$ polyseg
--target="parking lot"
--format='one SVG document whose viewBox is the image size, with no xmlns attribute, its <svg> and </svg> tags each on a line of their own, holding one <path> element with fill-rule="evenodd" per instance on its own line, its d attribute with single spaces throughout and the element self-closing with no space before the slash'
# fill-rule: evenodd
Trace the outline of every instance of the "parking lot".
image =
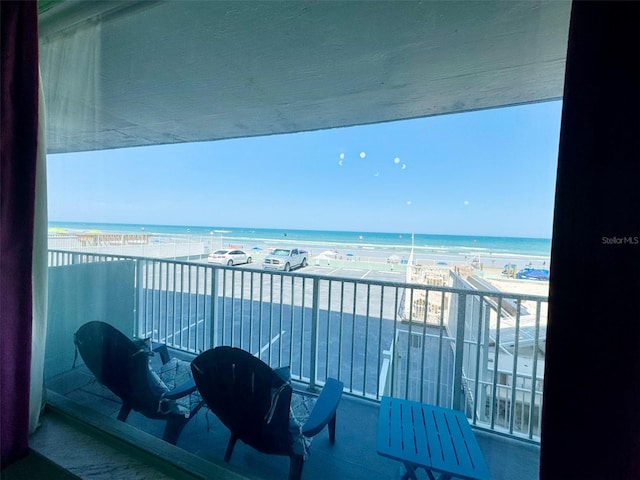
<svg viewBox="0 0 640 480">
<path fill-rule="evenodd" d="M 306 267 L 302 267 L 292 270 L 292 272 L 329 277 L 346 278 L 357 280 L 361 280 L 365 279 L 370 280 L 396 282 L 405 282 L 406 266 L 402 265 L 391 265 L 383 263 L 369 263 L 353 261 L 338 260 L 332 261 L 330 265 L 317 265 L 310 262 Z M 274 270 L 265 270 L 262 265 L 262 258 L 258 257 L 253 259 L 251 264 L 239 265 L 233 268 L 242 268 L 257 271 L 274 272 Z M 207 264 L 206 258 L 193 263 L 198 263 Z"/>
</svg>

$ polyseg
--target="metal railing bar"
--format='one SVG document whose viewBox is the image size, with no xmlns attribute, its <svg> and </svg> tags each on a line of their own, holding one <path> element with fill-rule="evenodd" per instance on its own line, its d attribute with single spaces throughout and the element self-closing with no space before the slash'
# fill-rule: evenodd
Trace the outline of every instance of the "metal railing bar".
<svg viewBox="0 0 640 480">
<path fill-rule="evenodd" d="M 185 329 L 187 333 L 187 338 L 186 345 L 188 352 L 190 349 L 190 332 L 191 328 L 192 308 L 193 301 L 192 286 L 192 272 L 193 266 L 188 266 L 188 294 L 187 317 L 187 326 L 181 330 L 180 339 L 181 345 L 185 345 L 184 336 Z"/>
<path fill-rule="evenodd" d="M 227 320 L 228 314 L 227 312 L 228 308 L 227 303 L 228 297 L 227 293 L 228 287 L 228 282 L 229 270 L 225 268 L 221 268 L 222 280 L 222 305 L 221 309 L 222 319 L 222 345 L 229 345 L 229 341 L 227 337 L 227 326 L 228 322 Z"/>
<path fill-rule="evenodd" d="M 473 398 L 473 409 L 472 424 L 476 426 L 478 417 L 478 404 L 477 406 L 480 383 L 480 369 L 481 345 L 483 326 L 484 297 L 480 294 L 478 304 L 478 326 L 476 346 L 475 371 L 475 378 Z"/>
<path fill-rule="evenodd" d="M 218 328 L 219 319 L 218 296 L 219 282 L 220 284 L 219 274 L 220 270 L 216 268 L 212 269 L 211 290 L 211 313 L 210 336 L 210 343 L 209 347 L 212 348 L 219 345 Z"/>
<path fill-rule="evenodd" d="M 175 320 L 177 313 L 177 297 L 176 293 L 177 287 L 177 280 L 176 282 L 178 267 L 174 262 L 173 267 L 173 285 L 172 304 L 173 314 L 171 317 L 172 329 L 173 331 L 173 325 L 175 325 Z M 168 340 L 169 332 L 169 317 L 167 316 L 165 323 L 165 330 L 164 334 L 165 340 L 165 344 Z"/>
<path fill-rule="evenodd" d="M 341 281 L 340 292 L 340 304 L 339 327 L 338 350 L 338 363 L 337 361 L 338 369 L 338 374 L 337 376 L 338 380 L 342 380 L 342 353 L 344 318 L 344 293 L 345 281 Z"/>
<path fill-rule="evenodd" d="M 532 384 L 530 394 L 529 427 L 528 438 L 533 439 L 533 416 L 535 409 L 536 402 L 535 404 L 537 385 L 537 380 L 538 356 L 540 328 L 541 307 L 541 303 L 536 301 L 535 327 L 534 342 L 532 359 L 533 363 L 532 370 Z M 538 423 L 540 420 L 541 416 L 539 412 L 538 417 Z M 541 412 L 542 405 L 540 405 L 540 410 Z"/>
<path fill-rule="evenodd" d="M 306 298 L 305 294 L 306 290 L 307 277 L 301 277 L 301 339 L 300 349 L 301 361 L 301 378 L 303 377 L 304 369 L 303 371 L 304 360 L 306 356 L 304 354 L 304 334 L 306 315 L 305 316 Z M 310 340 L 310 347 L 313 340 L 313 336 Z M 313 374 L 310 369 L 310 375 L 311 377 Z M 314 281 L 313 277 L 310 281 Z M 310 363 L 310 367 L 311 369 L 311 361 Z M 293 303 L 292 306 L 293 309 Z M 311 360 L 311 354 L 310 357 Z"/>
<path fill-rule="evenodd" d="M 516 391 L 518 372 L 518 362 L 519 340 L 520 327 L 521 309 L 521 301 L 516 299 L 516 319 L 514 345 L 514 359 L 512 369 L 512 387 L 510 411 L 509 433 L 513 433 L 515 417 L 515 411 L 514 411 L 516 404 Z"/>
<path fill-rule="evenodd" d="M 499 353 L 501 321 L 502 311 L 502 297 L 498 295 L 498 305 L 496 315 L 496 329 L 494 353 L 493 372 L 492 393 L 491 398 L 492 400 L 490 412 L 490 424 L 491 430 L 495 428 L 496 417 L 497 399 L 498 366 Z"/>
<path fill-rule="evenodd" d="M 236 276 L 239 272 L 236 270 L 229 270 L 229 274 L 231 275 L 231 301 L 229 302 L 231 311 L 231 321 L 229 322 L 231 331 L 230 345 L 236 345 L 236 307 Z"/>
<path fill-rule="evenodd" d="M 383 365 L 383 344 L 382 340 L 383 336 L 383 332 L 382 325 L 383 327 L 384 307 L 385 287 L 381 287 L 380 298 L 380 306 L 378 322 L 378 330 L 377 367 L 377 371 L 376 378 L 380 379 Z M 380 399 L 380 389 L 376 387 L 376 399 Z M 364 363 L 367 363 L 366 358 Z"/>
<path fill-rule="evenodd" d="M 407 373 L 411 367 L 411 346 L 413 331 L 413 322 L 410 314 L 408 320 L 407 350 L 407 355 L 406 353 L 407 361 Z M 405 380 L 405 394 L 404 398 L 409 398 L 409 375 L 407 374 Z M 406 288 L 404 291 L 405 306 L 406 304 L 407 294 L 407 290 L 409 290 L 409 301 L 411 306 L 412 300 L 413 289 Z"/>
<path fill-rule="evenodd" d="M 146 336 L 148 331 L 146 322 L 147 316 L 147 302 L 148 290 L 146 287 L 147 272 L 147 268 L 148 262 L 145 260 L 142 265 L 143 265 L 142 275 L 141 282 L 142 289 L 141 294 L 142 298 L 141 311 L 142 316 L 141 320 L 142 326 L 141 324 L 142 329 L 137 332 L 138 335 Z"/>
<path fill-rule="evenodd" d="M 420 380 L 420 385 L 423 386 L 424 384 L 425 362 L 426 362 L 425 356 L 426 348 L 426 332 L 428 317 L 428 297 L 429 291 L 426 291 L 424 299 L 423 320 L 423 332 L 421 346 L 421 357 Z M 420 403 L 424 402 L 424 389 L 425 388 L 421 387 L 420 392 Z"/>
<path fill-rule="evenodd" d="M 445 295 L 441 294 L 440 304 L 439 327 L 439 331 L 438 338 L 439 336 L 438 347 L 438 363 L 437 368 L 436 391 L 436 405 L 441 405 L 441 397 L 442 373 L 443 353 L 444 317 Z"/>
<path fill-rule="evenodd" d="M 367 298 L 366 306 L 365 327 L 365 342 L 363 355 L 364 371 L 363 377 L 362 392 L 366 392 L 366 383 L 368 370 L 367 367 L 368 363 L 367 361 L 369 338 L 370 313 L 371 295 L 371 287 L 372 286 L 368 285 L 366 298 Z"/>
<path fill-rule="evenodd" d="M 160 269 L 158 262 L 152 261 L 151 264 L 151 282 L 146 282 L 151 284 L 151 317 L 149 320 L 151 323 L 148 330 L 151 332 L 151 337 L 156 336 L 153 327 L 153 319 L 155 318 L 156 302 L 156 297 L 158 300 L 158 316 L 160 313 L 160 297 L 159 293 L 156 289 L 156 277 L 158 280 L 158 286 L 160 281 L 160 274 L 156 275 L 156 267 Z"/>
<path fill-rule="evenodd" d="M 196 267 L 196 293 L 195 316 L 195 322 L 193 336 L 193 344 L 192 351 L 198 351 L 198 332 L 199 328 L 198 326 L 200 322 L 199 317 L 199 311 L 200 313 L 199 304 L 199 300 L 201 295 L 200 290 L 200 267 Z M 191 339 L 191 332 L 188 338 Z"/>
<path fill-rule="evenodd" d="M 202 312 L 203 318 L 202 336 L 201 345 L 198 351 L 202 352 L 206 350 L 206 324 L 203 319 L 209 318 L 207 314 L 207 292 L 209 292 L 210 288 L 208 285 L 209 280 L 213 271 L 210 269 L 205 269 L 204 273 L 203 284 L 203 293 L 204 299 L 203 314 Z M 212 328 L 213 323 L 210 323 L 210 328 Z M 214 302 L 212 296 L 210 302 Z M 209 311 L 211 308 L 209 306 Z"/>
<path fill-rule="evenodd" d="M 255 276 L 251 274 L 250 285 L 251 290 L 250 295 L 250 301 L 249 324 L 249 328 L 248 351 L 253 351 L 252 338 L 253 340 L 253 332 L 254 304 L 255 301 L 254 296 L 255 287 L 254 289 L 254 280 Z M 262 283 L 262 277 L 260 274 L 260 280 Z M 261 302 L 258 303 L 261 305 Z"/>
<path fill-rule="evenodd" d="M 462 408 L 461 396 L 462 394 L 462 386 L 464 350 L 465 326 L 466 314 L 467 294 L 462 294 L 458 296 L 458 301 L 456 325 L 455 355 L 454 359 L 453 408 L 457 410 Z"/>
<path fill-rule="evenodd" d="M 139 318 L 142 313 L 140 310 L 140 294 L 141 296 L 140 287 L 141 275 L 140 271 L 141 267 L 140 264 L 140 260 L 134 260 L 134 301 L 133 310 L 134 308 L 133 317 L 134 315 L 133 321 L 134 331 L 136 336 L 140 334 L 140 323 Z"/>
<path fill-rule="evenodd" d="M 294 304 L 293 302 L 294 298 L 293 294 L 294 288 L 293 289 L 294 283 L 294 277 L 289 277 L 291 296 L 290 319 L 290 332 L 289 339 L 290 337 L 289 346 L 289 365 L 292 370 L 293 363 L 293 352 L 295 332 L 294 321 Z"/>
<path fill-rule="evenodd" d="M 331 321 L 332 303 L 332 298 L 333 280 L 329 280 L 328 285 L 327 313 L 326 330 L 326 337 L 325 342 L 326 346 L 325 351 L 325 380 L 329 375 L 330 367 L 329 362 L 330 348 L 329 350 L 330 342 Z M 319 281 L 315 282 L 319 284 Z"/>
<path fill-rule="evenodd" d="M 168 263 L 164 263 L 164 283 L 165 287 L 164 300 L 164 317 L 158 323 L 158 337 L 161 338 L 162 336 L 161 326 L 164 322 L 165 332 L 167 331 L 167 323 L 169 320 L 169 265 Z M 162 272 L 159 274 L 162 275 Z"/>
<path fill-rule="evenodd" d="M 397 338 L 398 324 L 399 297 L 399 289 L 396 287 L 391 287 L 395 289 L 394 302 L 394 309 L 393 328 L 393 332 L 392 339 L 393 345 L 392 352 L 395 352 L 395 343 Z M 394 397 L 395 391 L 395 375 L 396 369 L 392 365 L 391 372 L 391 388 L 390 395 Z M 394 358 L 392 357 L 391 361 L 394 362 Z"/>
<path fill-rule="evenodd" d="M 279 320 L 278 324 L 279 326 L 278 331 L 282 333 L 278 343 L 278 367 L 282 367 L 283 345 L 284 344 L 283 337 L 283 319 L 284 311 L 283 307 L 284 303 L 284 278 L 281 278 L 280 284 L 279 299 L 279 306 L 280 304 L 279 312 Z"/>
<path fill-rule="evenodd" d="M 274 310 L 273 312 L 274 304 L 274 276 L 271 276 L 270 283 L 270 297 L 269 314 L 268 343 L 267 342 L 268 347 L 267 349 L 268 357 L 267 364 L 272 365 L 272 344 L 271 340 L 273 337 L 273 324 Z M 262 335 L 260 341 L 262 343 Z"/>
<path fill-rule="evenodd" d="M 310 367 L 309 374 L 310 382 L 309 389 L 313 391 L 316 387 L 317 373 L 318 349 L 318 343 L 319 313 L 320 309 L 319 300 L 319 281 L 314 281 L 312 286 L 313 296 L 311 323 L 310 350 Z M 303 287 L 303 293 L 305 290 Z M 303 300 L 304 298 L 304 292 L 303 294 Z"/>
<path fill-rule="evenodd" d="M 178 324 L 176 327 L 176 318 L 173 319 L 173 323 L 171 331 L 172 345 L 176 346 L 176 331 L 181 331 L 182 325 L 182 321 L 184 314 L 185 277 L 184 269 L 189 265 L 183 264 L 180 268 L 180 298 L 179 317 Z"/>
<path fill-rule="evenodd" d="M 353 367 L 350 369 L 349 384 L 349 391 L 353 393 L 353 370 L 355 350 L 355 338 L 357 306 L 357 290 L 358 286 L 354 281 L 353 296 L 353 309 L 351 323 L 351 340 L 350 344 L 351 346 L 350 365 Z"/>
</svg>

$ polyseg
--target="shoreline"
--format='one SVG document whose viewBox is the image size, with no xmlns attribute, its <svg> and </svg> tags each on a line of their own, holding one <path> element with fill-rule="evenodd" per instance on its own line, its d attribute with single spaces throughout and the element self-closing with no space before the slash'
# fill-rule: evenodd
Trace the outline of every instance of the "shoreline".
<svg viewBox="0 0 640 480">
<path fill-rule="evenodd" d="M 142 225 L 106 223 L 49 222 L 50 230 L 78 233 L 96 232 L 133 234 L 138 233 L 169 237 L 177 237 L 190 235 L 194 237 L 212 239 L 219 245 L 222 238 L 225 242 L 229 238 L 242 244 L 269 243 L 277 244 L 303 242 L 311 244 L 326 245 L 337 243 L 351 248 L 384 246 L 396 249 L 409 249 L 413 243 L 417 250 L 435 253 L 454 250 L 461 253 L 471 254 L 475 253 L 512 254 L 526 253 L 527 255 L 546 256 L 550 255 L 551 239 L 547 238 L 450 234 L 413 233 L 401 232 L 378 232 L 330 230 L 287 229 L 275 228 L 197 227 L 168 225 Z"/>
</svg>

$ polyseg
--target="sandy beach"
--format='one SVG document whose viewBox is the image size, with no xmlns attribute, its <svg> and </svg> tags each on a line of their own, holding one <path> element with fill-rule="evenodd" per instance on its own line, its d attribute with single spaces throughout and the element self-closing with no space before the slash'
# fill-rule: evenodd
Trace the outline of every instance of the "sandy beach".
<svg viewBox="0 0 640 480">
<path fill-rule="evenodd" d="M 547 295 L 546 282 L 536 282 L 508 279 L 502 276 L 503 264 L 516 264 L 518 269 L 530 263 L 536 267 L 548 266 L 549 258 L 532 256 L 482 253 L 455 254 L 416 247 L 413 254 L 410 246 L 405 247 L 351 243 L 331 243 L 280 239 L 246 244 L 246 239 L 238 239 L 230 235 L 223 240 L 213 235 L 172 235 L 140 233 L 128 234 L 109 232 L 54 229 L 49 235 L 49 250 L 67 250 L 92 253 L 168 259 L 203 263 L 210 252 L 223 248 L 241 248 L 252 257 L 253 264 L 258 267 L 275 246 L 304 249 L 309 252 L 308 264 L 312 265 L 351 269 L 382 271 L 405 272 L 409 264 L 421 267 L 435 267 L 441 269 L 459 269 L 468 273 L 480 274 L 501 290 L 517 293 Z"/>
</svg>

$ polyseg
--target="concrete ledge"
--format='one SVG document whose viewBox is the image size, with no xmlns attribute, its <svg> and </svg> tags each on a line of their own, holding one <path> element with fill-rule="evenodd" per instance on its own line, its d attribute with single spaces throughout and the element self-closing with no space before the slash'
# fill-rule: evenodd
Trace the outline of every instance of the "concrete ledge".
<svg viewBox="0 0 640 480">
<path fill-rule="evenodd" d="M 98 480 L 128 479 L 132 478 L 160 480 L 178 479 L 190 480 L 203 479 L 248 480 L 228 466 L 207 461 L 131 426 L 79 405 L 52 391 L 47 391 L 47 407 L 42 419 L 42 425 L 30 438 L 30 449 L 79 478 Z"/>
<path fill-rule="evenodd" d="M 27 456 L 1 471 L 0 477 L 4 480 L 32 480 L 36 479 L 57 480 L 77 480 L 80 478 L 69 472 L 53 462 L 34 451 L 30 450 Z"/>
</svg>

